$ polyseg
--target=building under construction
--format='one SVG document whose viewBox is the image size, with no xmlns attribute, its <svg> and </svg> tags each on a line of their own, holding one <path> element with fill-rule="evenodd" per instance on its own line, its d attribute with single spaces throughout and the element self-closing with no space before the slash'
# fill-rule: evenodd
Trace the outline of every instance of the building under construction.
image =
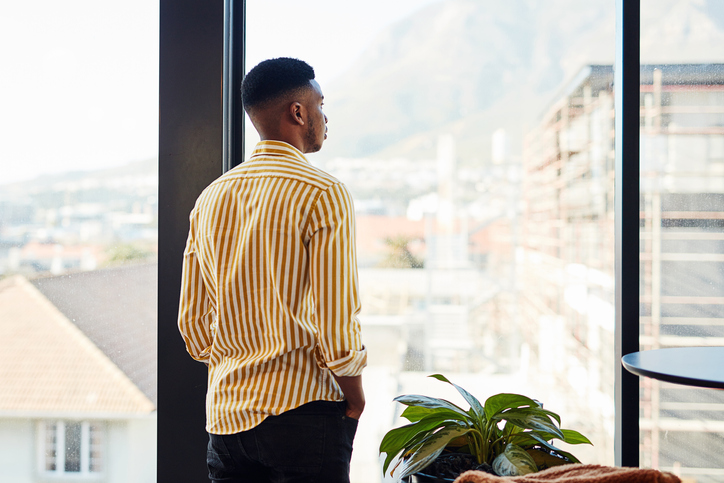
<svg viewBox="0 0 724 483">
<path fill-rule="evenodd" d="M 611 66 L 588 66 L 566 87 L 535 130 L 527 136 L 523 158 L 523 207 L 518 271 L 523 274 L 519 296 L 526 342 L 531 346 L 531 372 L 561 395 L 555 406 L 569 405 L 567 412 L 580 415 L 575 427 L 599 442 L 597 450 L 612 454 L 613 431 L 614 329 L 614 131 L 613 70 Z M 717 64 L 641 65 L 640 250 L 640 349 L 667 347 L 724 345 L 724 64 Z M 673 471 L 689 482 L 722 481 L 724 473 L 724 395 L 718 391 L 685 387 L 641 378 L 641 465 Z"/>
</svg>

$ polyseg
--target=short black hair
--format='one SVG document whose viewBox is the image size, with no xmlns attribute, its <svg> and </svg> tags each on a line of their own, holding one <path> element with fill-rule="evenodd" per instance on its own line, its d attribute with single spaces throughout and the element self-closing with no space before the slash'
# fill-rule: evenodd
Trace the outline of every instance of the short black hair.
<svg viewBox="0 0 724 483">
<path fill-rule="evenodd" d="M 277 98 L 294 90 L 309 86 L 309 81 L 315 78 L 314 69 L 305 62 L 294 58 L 281 57 L 263 61 L 250 70 L 242 81 L 241 92 L 244 109 L 248 110 L 263 103 Z"/>
</svg>

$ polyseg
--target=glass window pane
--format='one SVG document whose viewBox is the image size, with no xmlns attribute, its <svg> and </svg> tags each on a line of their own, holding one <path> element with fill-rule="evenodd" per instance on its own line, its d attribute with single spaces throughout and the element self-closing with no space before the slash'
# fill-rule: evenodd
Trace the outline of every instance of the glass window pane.
<svg viewBox="0 0 724 483">
<path fill-rule="evenodd" d="M 81 472 L 81 432 L 82 426 L 80 422 L 66 422 L 64 427 L 65 439 L 65 461 L 64 468 L 65 472 Z"/>
<path fill-rule="evenodd" d="M 99 473 L 103 471 L 103 454 L 104 450 L 103 425 L 96 423 L 90 423 L 89 428 L 89 471 L 93 473 Z"/>
<path fill-rule="evenodd" d="M 3 457 L 16 463 L 2 473 L 10 481 L 35 481 L 39 472 L 82 474 L 103 472 L 108 481 L 155 482 L 157 179 L 159 2 L 140 0 L 116 3 L 81 0 L 40 2 L 5 4 L 0 19 L 0 57 L 5 73 L 0 80 L 0 278 L 0 414 L 0 446 L 7 449 Z M 108 421 L 87 421 L 101 414 L 109 415 Z M 62 420 L 70 413 L 77 421 Z"/>
<path fill-rule="evenodd" d="M 641 207 L 640 254 L 641 292 L 640 344 L 642 349 L 696 346 L 719 346 L 724 344 L 724 257 L 724 198 L 722 148 L 724 142 L 724 55 L 706 46 L 724 39 L 724 9 L 716 2 L 662 2 L 643 0 L 641 34 Z M 720 481 L 724 472 L 724 459 L 719 450 L 724 442 L 724 429 L 721 425 L 724 403 L 721 391 L 694 388 L 641 378 L 641 465 L 670 471 L 696 482 Z"/>
<path fill-rule="evenodd" d="M 43 467 L 45 471 L 56 471 L 57 467 L 57 423 L 46 422 L 45 424 L 41 426 L 43 432 L 44 456 Z"/>
<path fill-rule="evenodd" d="M 325 96 L 329 137 L 321 151 L 308 159 L 346 183 L 355 198 L 358 257 L 363 308 L 360 318 L 370 359 L 365 375 L 368 405 L 357 434 L 352 465 L 352 481 L 381 481 L 379 442 L 388 429 L 403 422 L 392 399 L 399 394 L 422 393 L 462 402 L 454 390 L 424 376 L 441 372 L 483 400 L 498 392 L 517 392 L 536 398 L 562 417 L 563 427 L 580 430 L 596 445 L 569 449 L 586 463 L 613 464 L 613 332 L 614 328 L 613 117 L 614 0 L 571 2 L 375 1 L 355 6 L 322 0 L 307 2 L 247 0 L 247 70 L 265 58 L 293 55 L 313 65 Z M 294 23 L 325 26 L 304 36 L 292 35 Z M 259 138 L 247 123 L 247 153 Z"/>
</svg>

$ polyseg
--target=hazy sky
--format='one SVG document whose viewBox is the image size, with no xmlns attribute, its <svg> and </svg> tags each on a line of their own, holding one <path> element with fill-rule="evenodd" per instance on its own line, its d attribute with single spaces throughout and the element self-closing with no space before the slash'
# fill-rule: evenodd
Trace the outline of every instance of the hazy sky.
<svg viewBox="0 0 724 483">
<path fill-rule="evenodd" d="M 119 2 L 104 0 L 38 0 L 25 2 L 4 2 L 0 8 L 0 64 L 4 67 L 0 80 L 0 184 L 27 179 L 43 174 L 107 167 L 156 156 L 158 115 L 158 3 L 148 0 L 126 0 Z M 324 85 L 348 68 L 369 42 L 387 25 L 436 0 L 367 0 L 363 2 L 278 0 L 247 0 L 247 69 L 267 57 L 292 56 L 306 60 L 314 66 L 320 83 Z"/>
<path fill-rule="evenodd" d="M 310 63 L 315 69 L 317 78 L 322 86 L 326 85 L 350 66 L 380 31 L 390 24 L 407 16 L 424 6 L 441 0 L 368 0 L 357 2 L 334 0 L 301 1 L 297 0 L 247 0 L 247 70 L 266 58 L 288 56 L 300 58 Z"/>
<path fill-rule="evenodd" d="M 158 6 L 147 0 L 126 0 L 119 2 L 92 0 L 45 0 L 25 2 L 3 2 L 0 11 L 0 61 L 3 71 L 0 82 L 0 183 L 25 179 L 44 173 L 109 166 L 154 156 L 157 144 L 158 94 Z"/>
</svg>

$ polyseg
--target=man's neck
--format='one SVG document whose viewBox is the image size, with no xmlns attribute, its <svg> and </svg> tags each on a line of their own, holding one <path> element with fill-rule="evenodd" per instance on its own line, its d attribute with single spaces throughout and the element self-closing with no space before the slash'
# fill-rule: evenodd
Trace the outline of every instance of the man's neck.
<svg viewBox="0 0 724 483">
<path fill-rule="evenodd" d="M 278 141 L 286 143 L 291 145 L 300 151 L 300 152 L 305 153 L 305 145 L 302 139 L 298 136 L 285 135 L 281 134 L 267 135 L 260 133 L 260 141 Z"/>
</svg>

